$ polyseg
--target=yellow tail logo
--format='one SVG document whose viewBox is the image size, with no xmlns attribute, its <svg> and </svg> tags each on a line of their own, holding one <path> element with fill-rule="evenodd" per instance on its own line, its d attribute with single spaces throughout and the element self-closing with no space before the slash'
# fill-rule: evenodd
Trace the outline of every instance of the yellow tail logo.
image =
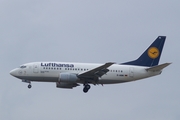
<svg viewBox="0 0 180 120">
<path fill-rule="evenodd" d="M 158 48 L 154 47 L 152 47 L 148 49 L 148 56 L 153 59 L 157 58 L 159 56 L 159 52 Z"/>
</svg>

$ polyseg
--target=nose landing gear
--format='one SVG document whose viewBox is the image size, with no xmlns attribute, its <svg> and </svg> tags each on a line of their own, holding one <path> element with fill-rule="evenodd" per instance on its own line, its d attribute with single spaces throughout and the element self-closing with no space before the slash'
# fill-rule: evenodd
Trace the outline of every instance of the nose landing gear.
<svg viewBox="0 0 180 120">
<path fill-rule="evenodd" d="M 85 93 L 89 92 L 87 91 L 92 87 L 88 84 L 84 84 L 83 92 Z"/>
<path fill-rule="evenodd" d="M 30 83 L 29 84 L 27 87 L 30 89 L 32 87 L 31 82 L 32 81 L 26 80 L 23 79 L 22 82 Z"/>
</svg>

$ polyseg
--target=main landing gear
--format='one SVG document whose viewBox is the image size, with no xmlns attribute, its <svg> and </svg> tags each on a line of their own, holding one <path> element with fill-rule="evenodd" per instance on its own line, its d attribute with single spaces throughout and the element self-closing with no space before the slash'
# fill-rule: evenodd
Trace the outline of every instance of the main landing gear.
<svg viewBox="0 0 180 120">
<path fill-rule="evenodd" d="M 90 85 L 86 83 L 87 84 L 84 84 L 83 92 L 85 93 L 89 92 L 87 91 L 92 87 Z"/>
</svg>

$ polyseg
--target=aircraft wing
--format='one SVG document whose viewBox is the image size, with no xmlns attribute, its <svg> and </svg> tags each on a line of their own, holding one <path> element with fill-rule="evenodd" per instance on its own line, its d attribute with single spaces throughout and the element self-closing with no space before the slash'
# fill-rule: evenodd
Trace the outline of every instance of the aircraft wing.
<svg viewBox="0 0 180 120">
<path fill-rule="evenodd" d="M 110 70 L 106 69 L 115 63 L 109 62 L 107 63 L 106 63 L 103 65 L 96 68 L 90 70 L 83 73 L 78 74 L 78 76 L 81 80 L 85 80 L 90 81 L 96 80 L 100 77 L 107 73 L 107 72 Z"/>
</svg>

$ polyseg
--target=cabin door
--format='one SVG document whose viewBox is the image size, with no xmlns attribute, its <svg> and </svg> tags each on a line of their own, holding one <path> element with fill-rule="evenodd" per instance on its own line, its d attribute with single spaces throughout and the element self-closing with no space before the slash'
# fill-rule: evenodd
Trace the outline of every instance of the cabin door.
<svg viewBox="0 0 180 120">
<path fill-rule="evenodd" d="M 134 76 L 134 69 L 135 68 L 131 67 L 129 69 L 129 76 L 133 78 Z"/>
<path fill-rule="evenodd" d="M 38 64 L 34 64 L 33 67 L 33 71 L 34 73 L 38 73 L 39 71 L 39 69 Z"/>
</svg>

